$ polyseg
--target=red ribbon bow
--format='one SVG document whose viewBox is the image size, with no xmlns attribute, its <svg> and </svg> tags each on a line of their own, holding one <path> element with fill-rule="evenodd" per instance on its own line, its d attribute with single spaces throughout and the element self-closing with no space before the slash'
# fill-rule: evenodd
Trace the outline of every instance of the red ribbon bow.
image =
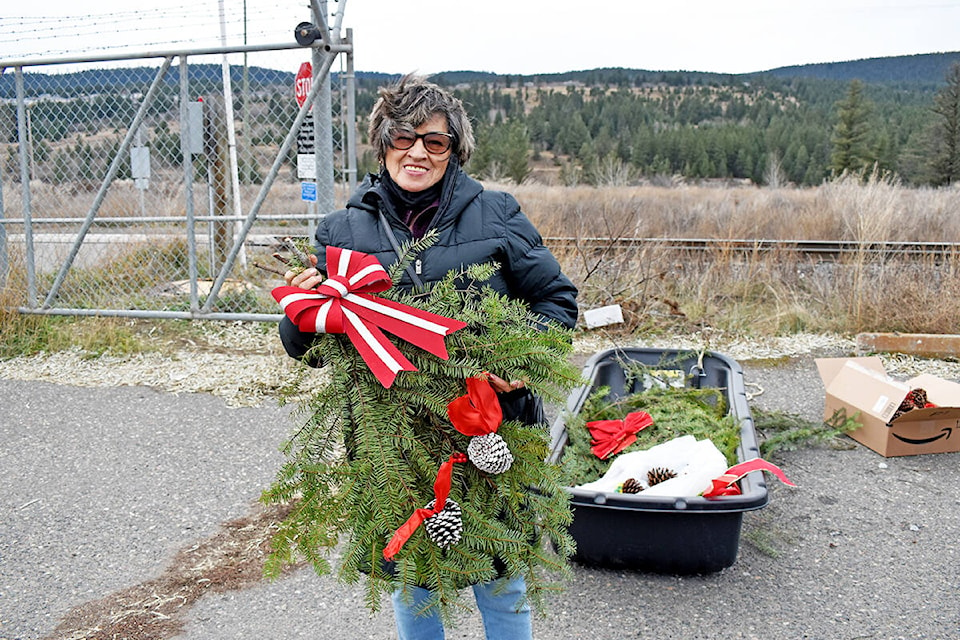
<svg viewBox="0 0 960 640">
<path fill-rule="evenodd" d="M 734 483 L 752 471 L 761 470 L 773 473 L 776 477 L 789 486 L 797 486 L 787 478 L 783 471 L 775 465 L 760 458 L 755 458 L 740 463 L 730 468 L 722 475 L 712 480 L 712 487 L 703 493 L 703 497 L 712 497 L 728 495 L 740 495 L 741 491 Z"/>
<path fill-rule="evenodd" d="M 445 506 L 450 490 L 451 484 L 452 468 L 454 463 L 463 463 L 468 461 L 468 457 L 461 453 L 454 453 L 440 468 L 434 484 L 435 502 L 431 509 L 423 508 L 416 509 L 409 519 L 396 531 L 383 551 L 384 558 L 389 561 L 393 559 L 417 528 L 428 518 L 441 512 Z"/>
<path fill-rule="evenodd" d="M 351 250 L 328 246 L 326 250 L 326 263 L 329 277 L 313 291 L 291 286 L 273 288 L 272 295 L 287 315 L 301 331 L 320 333 L 345 333 L 383 386 L 389 388 L 399 372 L 417 370 L 390 341 L 381 330 L 389 332 L 443 359 L 448 357 L 443 337 L 465 327 L 466 323 L 372 295 L 390 289 L 392 281 L 374 256 Z"/>
<path fill-rule="evenodd" d="M 448 415 L 452 424 L 457 431 L 468 436 L 481 436 L 496 432 L 503 420 L 502 410 L 495 391 L 486 378 L 472 377 L 466 379 L 467 394 L 457 398 L 448 404 Z"/>
<path fill-rule="evenodd" d="M 631 412 L 622 420 L 603 420 L 590 422 L 586 425 L 593 437 L 591 444 L 591 449 L 598 458 L 605 459 L 621 451 L 637 440 L 636 433 L 653 424 L 653 419 L 647 412 Z"/>
</svg>

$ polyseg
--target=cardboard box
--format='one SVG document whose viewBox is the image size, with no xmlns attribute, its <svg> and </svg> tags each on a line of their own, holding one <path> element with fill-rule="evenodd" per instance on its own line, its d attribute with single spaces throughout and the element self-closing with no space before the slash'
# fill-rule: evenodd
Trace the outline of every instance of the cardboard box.
<svg viewBox="0 0 960 640">
<path fill-rule="evenodd" d="M 860 412 L 857 418 L 862 427 L 850 433 L 850 437 L 886 457 L 960 451 L 960 385 L 929 374 L 922 374 L 906 381 L 898 381 L 887 375 L 879 357 L 874 357 L 816 359 L 816 364 L 826 390 L 824 419 L 828 420 L 839 410 L 844 410 L 849 418 Z M 895 419 L 891 419 L 908 393 L 914 389 L 925 389 L 929 403 L 937 406 L 907 411 Z"/>
</svg>

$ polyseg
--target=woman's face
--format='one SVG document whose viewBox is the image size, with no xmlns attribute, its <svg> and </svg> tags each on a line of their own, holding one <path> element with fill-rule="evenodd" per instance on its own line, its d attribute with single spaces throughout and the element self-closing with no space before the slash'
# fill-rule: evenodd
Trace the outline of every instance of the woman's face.
<svg viewBox="0 0 960 640">
<path fill-rule="evenodd" d="M 441 180 L 446 170 L 453 147 L 440 154 L 427 152 L 422 138 L 418 138 L 409 149 L 400 150 L 388 145 L 385 156 L 385 166 L 390 176 L 401 189 L 410 192 L 418 192 L 433 186 Z M 424 134 L 432 132 L 448 133 L 446 118 L 441 114 L 434 114 L 431 118 L 415 129 L 417 134 Z"/>
</svg>

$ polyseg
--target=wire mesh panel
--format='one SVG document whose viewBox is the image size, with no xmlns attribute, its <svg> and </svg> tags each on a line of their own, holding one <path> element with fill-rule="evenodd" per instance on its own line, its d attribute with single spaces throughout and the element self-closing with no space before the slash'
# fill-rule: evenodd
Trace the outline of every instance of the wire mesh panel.
<svg viewBox="0 0 960 640">
<path fill-rule="evenodd" d="M 108 69 L 96 63 L 70 64 L 70 72 L 51 72 L 52 67 L 6 69 L 0 78 L 0 227 L 0 285 L 13 294 L 15 305 L 39 312 L 144 312 L 162 314 L 278 314 L 278 308 L 268 293 L 280 278 L 255 265 L 282 266 L 272 256 L 284 236 L 309 237 L 317 217 L 316 207 L 306 200 L 297 167 L 297 146 L 288 141 L 300 107 L 294 97 L 294 77 L 300 60 L 310 59 L 310 49 L 292 51 L 290 68 L 282 71 L 257 65 L 257 53 L 244 54 L 244 64 L 229 64 L 231 103 L 225 97 L 223 54 L 174 55 L 158 60 L 130 60 L 137 65 Z M 316 163 L 332 174 L 334 150 L 318 148 Z M 333 139 L 341 146 L 350 123 L 335 123 Z M 332 82 L 333 105 L 341 104 L 340 83 Z"/>
</svg>

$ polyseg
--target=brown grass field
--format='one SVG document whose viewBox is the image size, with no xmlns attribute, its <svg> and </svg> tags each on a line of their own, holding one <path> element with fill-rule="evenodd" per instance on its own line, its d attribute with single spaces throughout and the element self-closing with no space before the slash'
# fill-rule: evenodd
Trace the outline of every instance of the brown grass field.
<svg viewBox="0 0 960 640">
<path fill-rule="evenodd" d="M 863 331 L 895 331 L 925 333 L 956 333 L 960 316 L 960 256 L 880 256 L 869 251 L 870 241 L 959 242 L 960 234 L 960 189 L 908 189 L 891 176 L 842 177 L 815 188 L 761 188 L 753 186 L 704 185 L 605 187 L 549 187 L 536 184 L 500 187 L 513 193 L 544 236 L 800 240 L 842 240 L 864 242 L 865 249 L 833 263 L 787 251 L 735 254 L 723 249 L 684 258 L 651 242 L 631 251 L 585 251 L 570 249 L 558 254 L 564 268 L 581 289 L 581 304 L 585 308 L 617 303 L 623 307 L 629 332 L 711 328 L 750 335 L 778 335 L 799 332 L 831 332 L 853 334 Z"/>
<path fill-rule="evenodd" d="M 545 238 L 653 238 L 630 249 L 568 247 L 554 249 L 564 269 L 579 288 L 582 310 L 616 303 L 623 307 L 625 323 L 607 330 L 634 335 L 711 331 L 747 337 L 813 333 L 854 334 L 865 331 L 950 334 L 960 332 L 960 255 L 928 256 L 883 255 L 870 251 L 871 241 L 960 242 L 960 188 L 922 189 L 905 187 L 892 176 L 841 177 L 815 188 L 773 188 L 748 185 L 674 183 L 669 186 L 555 186 L 531 182 L 520 185 L 488 183 L 486 187 L 511 192 Z M 681 254 L 664 246 L 657 238 L 862 241 L 864 248 L 834 261 L 787 250 L 733 252 L 721 245 L 711 251 Z M 12 272 L 2 293 L 2 328 L 16 332 L 13 323 L 43 324 L 43 318 L 16 319 L 10 311 L 23 303 L 23 278 Z M 303 204 L 288 198 L 267 206 L 264 211 L 295 210 Z M 177 196 L 163 195 L 170 208 L 159 215 L 183 215 Z M 269 290 L 269 277 L 251 268 L 243 277 L 264 278 L 256 283 Z M 56 211 L 85 210 L 75 203 L 61 202 Z M 136 214 L 114 210 L 112 215 Z M 145 278 L 158 276 L 153 270 Z"/>
</svg>

